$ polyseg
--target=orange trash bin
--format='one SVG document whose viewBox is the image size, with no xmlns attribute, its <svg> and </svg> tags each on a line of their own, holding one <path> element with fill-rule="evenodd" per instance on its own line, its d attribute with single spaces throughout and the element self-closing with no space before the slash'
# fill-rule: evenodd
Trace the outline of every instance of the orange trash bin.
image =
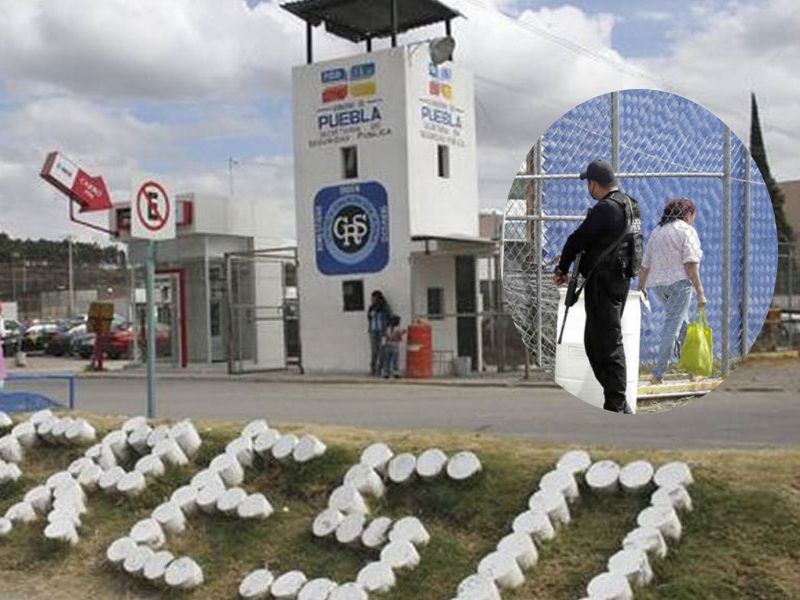
<svg viewBox="0 0 800 600">
<path fill-rule="evenodd" d="M 425 379 L 432 378 L 433 374 L 432 329 L 430 324 L 424 321 L 417 320 L 408 327 L 407 334 L 407 355 L 406 362 L 407 378 Z"/>
</svg>

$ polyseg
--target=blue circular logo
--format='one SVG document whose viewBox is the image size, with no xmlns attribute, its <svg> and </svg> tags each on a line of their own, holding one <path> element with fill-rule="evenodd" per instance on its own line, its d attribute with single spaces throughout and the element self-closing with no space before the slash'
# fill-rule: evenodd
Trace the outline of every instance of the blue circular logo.
<svg viewBox="0 0 800 600">
<path fill-rule="evenodd" d="M 380 217 L 378 212 L 371 202 L 359 195 L 349 194 L 339 198 L 330 205 L 324 216 L 322 232 L 324 246 L 331 256 L 342 263 L 351 265 L 359 263 L 371 254 L 377 245 L 380 238 Z"/>
</svg>

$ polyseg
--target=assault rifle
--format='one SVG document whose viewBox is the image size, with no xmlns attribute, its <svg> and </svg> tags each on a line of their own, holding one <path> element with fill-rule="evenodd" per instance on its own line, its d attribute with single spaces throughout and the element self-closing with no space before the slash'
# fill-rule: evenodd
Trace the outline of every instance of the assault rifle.
<svg viewBox="0 0 800 600">
<path fill-rule="evenodd" d="M 583 288 L 578 289 L 579 270 L 583 252 L 579 252 L 576 256 L 573 265 L 565 297 L 565 311 L 557 343 L 561 345 L 567 317 L 570 307 L 576 303 Z"/>
</svg>

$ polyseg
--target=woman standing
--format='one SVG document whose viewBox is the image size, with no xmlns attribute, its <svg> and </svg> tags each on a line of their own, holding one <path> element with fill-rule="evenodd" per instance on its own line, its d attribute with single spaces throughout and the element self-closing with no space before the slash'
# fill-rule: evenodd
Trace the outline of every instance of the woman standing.
<svg viewBox="0 0 800 600">
<path fill-rule="evenodd" d="M 698 235 L 693 225 L 696 217 L 696 209 L 690 198 L 668 200 L 658 225 L 649 238 L 642 262 L 638 289 L 647 297 L 646 286 L 650 286 L 665 307 L 666 312 L 656 364 L 651 376 L 651 384 L 661 384 L 668 366 L 675 353 L 679 356 L 688 323 L 688 314 L 693 288 L 697 296 L 697 308 L 703 308 L 706 303 L 699 267 L 703 253 Z"/>
<path fill-rule="evenodd" d="M 376 290 L 371 293 L 371 302 L 367 314 L 371 354 L 370 365 L 371 375 L 375 376 L 379 376 L 382 370 L 381 347 L 382 339 L 388 325 L 391 312 L 389 305 L 381 291 Z"/>
</svg>

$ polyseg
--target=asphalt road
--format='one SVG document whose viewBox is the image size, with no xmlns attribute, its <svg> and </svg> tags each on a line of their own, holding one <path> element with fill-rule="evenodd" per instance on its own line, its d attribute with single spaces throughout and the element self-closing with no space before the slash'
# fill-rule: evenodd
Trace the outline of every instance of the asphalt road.
<svg viewBox="0 0 800 600">
<path fill-rule="evenodd" d="M 692 400 L 689 404 L 667 412 L 623 417 L 590 407 L 560 389 L 442 386 L 425 386 L 406 384 L 351 384 L 269 383 L 238 380 L 164 380 L 159 383 L 159 416 L 241 420 L 263 417 L 275 422 L 309 422 L 394 430 L 425 429 L 472 431 L 562 443 L 607 444 L 631 448 L 722 447 L 738 448 L 800 446 L 800 362 L 796 360 L 777 366 L 743 366 L 721 387 L 704 397 Z M 77 380 L 78 409 L 105 414 L 142 414 L 145 403 L 144 379 L 102 379 Z M 64 398 L 64 385 L 39 383 L 35 389 Z"/>
</svg>

